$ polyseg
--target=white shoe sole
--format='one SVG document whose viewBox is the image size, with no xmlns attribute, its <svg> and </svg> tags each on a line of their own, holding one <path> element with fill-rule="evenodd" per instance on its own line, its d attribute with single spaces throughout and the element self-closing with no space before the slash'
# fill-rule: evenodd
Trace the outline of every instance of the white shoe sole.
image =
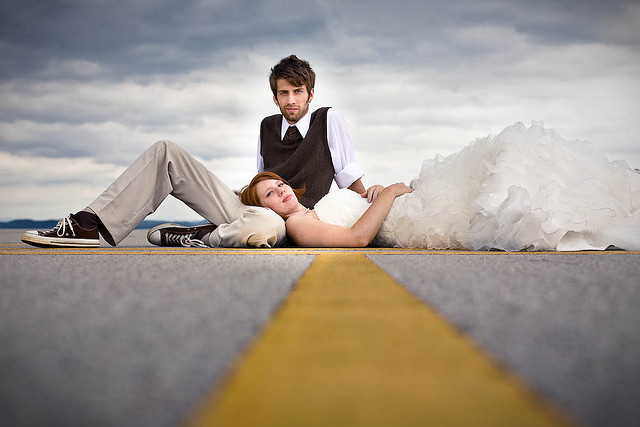
<svg viewBox="0 0 640 427">
<path fill-rule="evenodd" d="M 41 236 L 35 231 L 25 231 L 22 236 L 21 241 L 34 246 L 43 247 L 68 247 L 75 248 L 100 247 L 100 240 L 98 239 L 65 238 L 61 237 L 54 238 Z"/>
<path fill-rule="evenodd" d="M 168 227 L 184 227 L 179 224 L 175 223 L 164 223 L 150 229 L 147 233 L 147 239 L 149 243 L 159 246 L 161 246 L 159 234 L 157 239 L 153 238 L 152 240 L 151 236 L 153 233 L 161 229 Z"/>
</svg>

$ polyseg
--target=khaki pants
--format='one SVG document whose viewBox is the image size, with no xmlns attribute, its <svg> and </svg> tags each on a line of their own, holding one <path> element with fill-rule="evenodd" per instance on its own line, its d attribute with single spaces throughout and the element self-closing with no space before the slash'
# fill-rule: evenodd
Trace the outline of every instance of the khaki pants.
<svg viewBox="0 0 640 427">
<path fill-rule="evenodd" d="M 284 222 L 282 218 L 269 209 L 243 205 L 237 195 L 203 165 L 188 154 L 179 146 L 169 141 L 159 141 L 150 147 L 128 168 L 94 201 L 87 207 L 97 214 L 112 238 L 105 236 L 111 245 L 117 245 L 150 214 L 154 212 L 164 199 L 170 194 L 181 200 L 204 218 L 219 227 L 209 237 L 210 246 L 239 247 L 247 246 L 272 247 L 284 242 L 286 235 Z"/>
</svg>

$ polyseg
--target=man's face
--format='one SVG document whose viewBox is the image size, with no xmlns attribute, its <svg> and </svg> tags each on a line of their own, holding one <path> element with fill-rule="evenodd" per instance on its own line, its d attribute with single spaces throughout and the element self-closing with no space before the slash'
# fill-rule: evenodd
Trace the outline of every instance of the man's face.
<svg viewBox="0 0 640 427">
<path fill-rule="evenodd" d="M 284 79 L 278 79 L 276 82 L 276 96 L 274 96 L 274 101 L 289 124 L 295 124 L 309 111 L 309 104 L 313 98 L 314 89 L 313 88 L 309 94 L 305 86 L 294 86 L 292 85 Z"/>
</svg>

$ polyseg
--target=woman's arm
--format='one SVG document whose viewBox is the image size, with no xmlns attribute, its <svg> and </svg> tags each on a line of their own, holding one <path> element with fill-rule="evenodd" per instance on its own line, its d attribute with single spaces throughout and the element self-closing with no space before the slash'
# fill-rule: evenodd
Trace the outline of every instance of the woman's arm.
<svg viewBox="0 0 640 427">
<path fill-rule="evenodd" d="M 355 224 L 350 228 L 338 226 L 319 221 L 308 215 L 296 215 L 289 218 L 286 223 L 288 234 L 297 245 L 307 247 L 366 247 L 375 236 L 380 228 L 396 197 L 414 190 L 401 183 L 397 183 L 385 188 Z"/>
</svg>

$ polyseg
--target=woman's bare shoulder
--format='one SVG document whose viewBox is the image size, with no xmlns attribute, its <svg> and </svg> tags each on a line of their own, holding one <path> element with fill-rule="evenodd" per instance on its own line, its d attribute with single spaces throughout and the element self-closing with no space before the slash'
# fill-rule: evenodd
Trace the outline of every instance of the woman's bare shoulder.
<svg viewBox="0 0 640 427">
<path fill-rule="evenodd" d="M 303 246 L 310 246 L 309 238 L 316 234 L 316 227 L 321 222 L 308 212 L 304 214 L 294 215 L 288 218 L 285 223 L 286 225 L 287 233 L 292 240 L 298 245 Z"/>
<path fill-rule="evenodd" d="M 312 212 L 306 212 L 308 213 L 293 215 L 285 221 L 287 226 L 295 226 L 304 225 L 319 221 Z"/>
</svg>

